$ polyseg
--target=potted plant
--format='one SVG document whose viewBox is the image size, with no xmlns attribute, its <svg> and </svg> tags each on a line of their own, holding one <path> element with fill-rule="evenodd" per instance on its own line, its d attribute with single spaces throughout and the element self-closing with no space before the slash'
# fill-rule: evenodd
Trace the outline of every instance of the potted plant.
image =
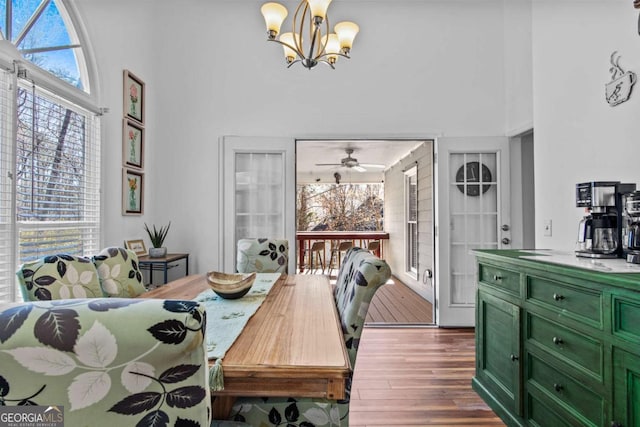
<svg viewBox="0 0 640 427">
<path fill-rule="evenodd" d="M 153 229 L 149 228 L 145 222 L 144 227 L 148 234 L 153 248 L 149 248 L 149 256 L 153 258 L 157 258 L 166 256 L 167 251 L 166 247 L 163 247 L 163 244 L 169 230 L 171 223 L 170 221 L 169 224 L 158 229 L 153 224 Z"/>
</svg>

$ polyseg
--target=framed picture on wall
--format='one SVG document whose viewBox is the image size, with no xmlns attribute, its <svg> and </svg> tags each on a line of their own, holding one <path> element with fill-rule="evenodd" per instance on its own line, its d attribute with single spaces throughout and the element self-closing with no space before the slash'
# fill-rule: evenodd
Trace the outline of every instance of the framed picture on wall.
<svg viewBox="0 0 640 427">
<path fill-rule="evenodd" d="M 144 128 L 135 121 L 128 119 L 123 119 L 123 162 L 124 166 L 142 169 L 144 161 Z"/>
<path fill-rule="evenodd" d="M 123 207 L 122 205 L 123 215 L 140 215 L 143 213 L 144 199 L 144 173 L 133 169 L 123 168 L 122 199 Z"/>
<path fill-rule="evenodd" d="M 133 119 L 142 124 L 144 123 L 145 99 L 145 83 L 128 70 L 124 70 L 124 91 L 123 95 L 124 103 L 124 117 Z"/>
</svg>

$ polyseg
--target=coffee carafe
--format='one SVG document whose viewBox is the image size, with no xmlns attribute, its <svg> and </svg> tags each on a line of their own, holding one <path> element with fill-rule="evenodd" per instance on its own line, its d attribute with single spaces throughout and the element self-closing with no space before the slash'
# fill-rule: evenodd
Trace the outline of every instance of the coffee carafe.
<svg viewBox="0 0 640 427">
<path fill-rule="evenodd" d="M 623 203 L 624 207 L 622 237 L 622 245 L 624 254 L 628 263 L 640 264 L 640 191 L 634 191 L 634 192 L 623 195 Z"/>
<path fill-rule="evenodd" d="M 597 181 L 576 184 L 576 206 L 585 208 L 585 215 L 580 222 L 575 252 L 577 256 L 595 258 L 615 258 L 624 256 L 621 243 L 622 229 L 622 213 L 623 209 L 622 198 L 623 194 L 635 191 L 635 184 L 623 184 L 617 181 Z"/>
</svg>

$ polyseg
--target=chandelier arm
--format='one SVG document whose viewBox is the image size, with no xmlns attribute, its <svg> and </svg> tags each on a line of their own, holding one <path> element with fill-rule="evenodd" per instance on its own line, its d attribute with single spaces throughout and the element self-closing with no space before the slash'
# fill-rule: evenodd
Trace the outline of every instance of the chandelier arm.
<svg viewBox="0 0 640 427">
<path fill-rule="evenodd" d="M 301 0 L 296 9 L 292 22 L 292 30 L 294 37 L 294 42 L 297 47 L 296 51 L 301 53 L 300 57 L 304 59 L 302 41 L 302 36 L 304 28 L 304 17 L 306 16 L 308 8 L 308 4 L 306 0 Z M 299 32 L 295 29 L 298 22 L 298 16 L 301 9 L 304 4 L 304 9 L 302 9 L 302 18 L 300 21 L 300 27 Z M 297 33 L 300 37 L 295 37 Z"/>
<path fill-rule="evenodd" d="M 330 62 L 326 60 L 321 59 L 317 61 L 325 64 L 329 66 L 333 69 L 335 70 L 335 66 Z"/>
<path fill-rule="evenodd" d="M 326 42 L 324 43 L 323 44 L 321 39 L 321 43 L 318 47 L 318 53 L 316 58 L 320 58 L 325 53 L 326 47 L 327 44 L 329 40 L 330 29 L 329 18 L 327 14 L 325 17 L 324 23 L 325 21 L 325 26 Z M 319 48 L 321 47 L 322 49 Z"/>
<path fill-rule="evenodd" d="M 271 42 L 275 42 L 287 47 L 291 49 L 295 52 L 298 57 L 303 58 L 303 54 L 298 50 L 296 46 L 293 46 L 280 40 L 276 39 L 268 39 L 267 41 Z"/>
<path fill-rule="evenodd" d="M 299 59 L 293 61 L 287 65 L 287 68 L 289 68 L 294 64 L 302 61 Z"/>
<path fill-rule="evenodd" d="M 323 60 L 320 58 L 325 57 L 331 55 L 335 55 L 343 57 L 347 59 L 351 59 L 349 55 L 342 53 L 343 52 L 327 53 L 325 52 L 314 59 L 321 60 Z"/>
</svg>

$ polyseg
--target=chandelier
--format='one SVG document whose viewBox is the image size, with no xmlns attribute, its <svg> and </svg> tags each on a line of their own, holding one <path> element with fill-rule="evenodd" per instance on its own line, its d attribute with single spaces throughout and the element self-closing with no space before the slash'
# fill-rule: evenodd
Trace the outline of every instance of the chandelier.
<svg viewBox="0 0 640 427">
<path fill-rule="evenodd" d="M 350 58 L 350 51 L 355 37 L 360 28 L 354 23 L 345 21 L 335 24 L 334 33 L 330 33 L 330 26 L 327 11 L 328 7 L 332 0 L 301 0 L 294 13 L 291 32 L 286 32 L 278 36 L 282 24 L 288 13 L 287 9 L 281 4 L 270 2 L 263 5 L 261 10 L 266 23 L 269 41 L 277 42 L 283 46 L 286 62 L 289 68 L 298 61 L 306 68 L 310 69 L 322 62 L 335 69 L 334 65 L 339 57 Z M 305 32 L 308 31 L 308 38 L 304 37 Z M 305 24 L 309 26 L 306 31 Z"/>
</svg>

